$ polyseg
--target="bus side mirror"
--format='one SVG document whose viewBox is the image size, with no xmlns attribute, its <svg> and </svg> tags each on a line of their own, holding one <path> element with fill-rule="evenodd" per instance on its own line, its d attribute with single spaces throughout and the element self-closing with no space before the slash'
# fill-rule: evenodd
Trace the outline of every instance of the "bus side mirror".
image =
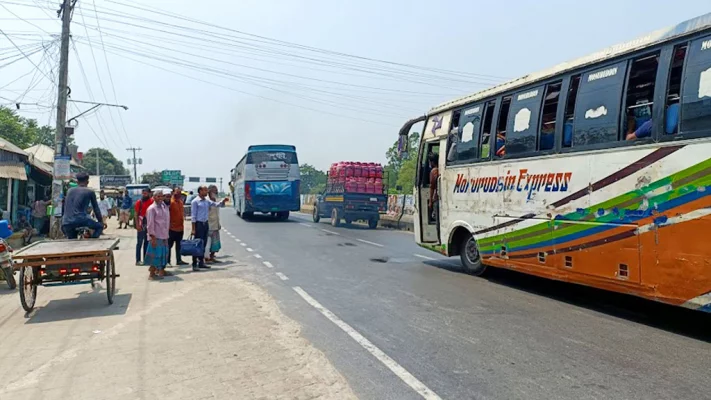
<svg viewBox="0 0 711 400">
<path fill-rule="evenodd" d="M 409 143 L 409 139 L 407 135 L 399 135 L 398 144 L 398 151 L 399 157 L 403 159 L 407 159 L 408 157 Z"/>
</svg>

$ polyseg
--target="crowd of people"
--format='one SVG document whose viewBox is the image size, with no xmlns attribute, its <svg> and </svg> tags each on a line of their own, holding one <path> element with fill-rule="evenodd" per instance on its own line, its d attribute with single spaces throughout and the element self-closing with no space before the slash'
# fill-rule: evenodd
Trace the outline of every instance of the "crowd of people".
<svg viewBox="0 0 711 400">
<path fill-rule="evenodd" d="M 165 269 L 171 262 L 171 250 L 175 250 L 175 266 L 188 265 L 181 257 L 181 242 L 184 238 L 184 210 L 183 195 L 180 187 L 172 190 L 157 190 L 152 192 L 148 189 L 143 189 L 142 198 L 135 203 L 135 225 L 137 232 L 136 265 L 147 265 L 149 269 L 149 280 L 159 280 L 172 274 Z M 191 215 L 191 230 L 190 237 L 201 240 L 204 250 L 202 254 L 192 256 L 192 269 L 195 273 L 211 267 L 207 263 L 217 263 L 216 254 L 221 249 L 220 236 L 220 221 L 219 208 L 224 206 L 226 199 L 217 202 L 218 188 L 213 185 L 209 187 L 201 186 L 198 190 L 198 194 L 190 201 Z"/>
<path fill-rule="evenodd" d="M 181 243 L 185 237 L 185 197 L 180 187 L 172 189 L 143 189 L 141 197 L 133 202 L 129 192 L 125 191 L 120 201 L 114 201 L 101 190 L 98 201 L 95 192 L 88 187 L 88 174 L 77 174 L 77 187 L 68 190 L 63 206 L 62 229 L 67 238 L 76 238 L 78 228 L 88 227 L 93 231 L 92 237 L 98 238 L 107 226 L 108 219 L 111 214 L 118 214 L 119 229 L 127 229 L 130 223 L 131 207 L 133 207 L 133 225 L 136 230 L 136 249 L 135 258 L 137 266 L 148 265 L 149 279 L 159 280 L 172 274 L 165 269 L 169 264 L 175 266 L 190 265 L 181 258 Z M 217 200 L 218 190 L 215 185 L 199 187 L 196 195 L 187 198 L 190 202 L 191 226 L 190 238 L 200 239 L 204 252 L 192 256 L 192 270 L 196 272 L 211 268 L 208 264 L 219 262 L 216 257 L 221 248 L 220 232 L 221 228 L 219 208 L 223 207 L 228 199 Z M 172 250 L 175 254 L 175 262 L 173 265 L 171 255 Z"/>
</svg>

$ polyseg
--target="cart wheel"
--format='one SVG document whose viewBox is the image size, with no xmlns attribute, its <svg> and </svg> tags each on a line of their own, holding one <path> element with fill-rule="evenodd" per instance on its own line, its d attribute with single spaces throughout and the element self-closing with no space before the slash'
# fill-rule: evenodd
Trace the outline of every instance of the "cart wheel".
<svg viewBox="0 0 711 400">
<path fill-rule="evenodd" d="M 314 223 L 318 223 L 320 220 L 320 212 L 317 205 L 315 205 L 312 212 L 312 218 Z"/>
<path fill-rule="evenodd" d="M 23 309 L 27 312 L 31 312 L 33 309 L 35 304 L 37 291 L 37 284 L 35 276 L 35 271 L 33 267 L 22 267 L 20 270 L 20 279 L 21 287 L 19 291 L 20 293 L 20 298 Z"/>
<path fill-rule="evenodd" d="M 108 302 L 109 304 L 113 304 L 113 300 L 115 292 L 115 269 L 114 256 L 112 251 L 111 255 L 104 268 L 105 272 L 104 274 L 106 281 L 106 286 Z"/>
</svg>

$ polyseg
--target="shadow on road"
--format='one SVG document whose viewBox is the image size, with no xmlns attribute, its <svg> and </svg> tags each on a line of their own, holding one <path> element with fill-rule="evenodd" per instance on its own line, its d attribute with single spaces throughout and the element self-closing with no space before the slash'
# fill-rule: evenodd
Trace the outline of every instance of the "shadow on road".
<svg viewBox="0 0 711 400">
<path fill-rule="evenodd" d="M 293 219 L 281 220 L 278 219 L 269 215 L 263 214 L 255 214 L 250 217 L 243 220 L 249 223 L 294 223 L 299 221 Z"/>
<path fill-rule="evenodd" d="M 35 309 L 30 315 L 25 324 L 34 324 L 68 320 L 119 315 L 125 315 L 133 294 L 116 294 L 114 297 L 114 304 L 109 305 L 107 301 L 106 292 L 102 290 L 80 293 L 78 297 L 58 300 L 51 300 L 46 306 Z"/>
<path fill-rule="evenodd" d="M 620 318 L 707 342 L 711 342 L 711 332 L 708 328 L 711 324 L 711 314 L 700 312 L 656 302 L 633 296 L 603 290 L 580 285 L 541 278 L 509 270 L 490 267 L 481 279 L 486 279 L 490 282 L 537 295 L 546 297 Z M 450 271 L 464 274 L 461 264 L 457 261 L 451 260 L 425 261 L 425 264 Z"/>
</svg>

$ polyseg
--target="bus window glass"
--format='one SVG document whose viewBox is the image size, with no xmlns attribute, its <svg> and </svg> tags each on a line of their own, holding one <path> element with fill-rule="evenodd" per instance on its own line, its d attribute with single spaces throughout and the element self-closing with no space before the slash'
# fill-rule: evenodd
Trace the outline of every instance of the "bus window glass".
<svg viewBox="0 0 711 400">
<path fill-rule="evenodd" d="M 622 87 L 625 79 L 627 62 L 622 62 L 596 69 L 583 74 L 576 102 L 572 146 L 577 147 L 617 141 L 619 130 L 619 115 Z"/>
<path fill-rule="evenodd" d="M 654 91 L 660 52 L 654 52 L 656 53 L 646 54 L 632 61 L 631 63 L 627 86 L 625 111 L 624 126 L 625 140 L 634 140 L 642 138 L 651 137 L 653 123 L 652 118 Z"/>
<path fill-rule="evenodd" d="M 497 122 L 496 129 L 495 151 L 494 155 L 497 157 L 503 157 L 506 153 L 505 143 L 506 139 L 506 125 L 508 118 L 512 97 L 508 96 L 502 99 L 501 107 Z"/>
<path fill-rule="evenodd" d="M 550 150 L 554 148 L 554 138 L 556 126 L 556 117 L 560 95 L 561 85 L 561 80 L 547 85 L 543 102 L 540 130 L 539 149 L 542 150 Z"/>
<path fill-rule="evenodd" d="M 688 56 L 684 70 L 684 77 L 682 90 L 681 131 L 685 133 L 708 131 L 711 123 L 711 35 L 694 41 L 689 44 Z"/>
<path fill-rule="evenodd" d="M 666 96 L 666 100 L 664 118 L 664 135 L 672 135 L 678 133 L 680 108 L 682 74 L 688 46 L 685 44 L 675 46 L 670 67 L 669 79 Z"/>
<path fill-rule="evenodd" d="M 458 131 L 456 135 L 456 162 L 461 163 L 470 162 L 477 159 L 479 154 L 478 146 L 480 138 L 480 131 L 482 111 L 483 105 L 479 104 L 465 108 L 460 112 Z"/>
<path fill-rule="evenodd" d="M 566 103 L 563 132 L 562 141 L 562 147 L 571 147 L 572 145 L 573 125 L 574 121 L 576 100 L 577 98 L 581 75 L 579 74 L 571 77 L 568 90 L 568 95 Z"/>
<path fill-rule="evenodd" d="M 448 165 L 452 162 L 457 162 L 457 146 L 458 138 L 459 126 L 461 111 L 454 111 L 452 119 L 452 124 L 448 136 L 446 152 L 446 164 Z"/>
<path fill-rule="evenodd" d="M 484 120 L 482 132 L 482 137 L 481 152 L 480 159 L 488 159 L 490 155 L 491 141 L 491 134 L 492 130 L 495 105 L 495 100 L 490 102 L 486 103 Z"/>
<path fill-rule="evenodd" d="M 507 123 L 506 146 L 506 154 L 513 156 L 528 153 L 535 152 L 536 148 L 536 143 L 537 123 L 540 110 L 541 100 L 543 96 L 543 87 L 537 87 L 520 92 L 513 96 Z"/>
</svg>

